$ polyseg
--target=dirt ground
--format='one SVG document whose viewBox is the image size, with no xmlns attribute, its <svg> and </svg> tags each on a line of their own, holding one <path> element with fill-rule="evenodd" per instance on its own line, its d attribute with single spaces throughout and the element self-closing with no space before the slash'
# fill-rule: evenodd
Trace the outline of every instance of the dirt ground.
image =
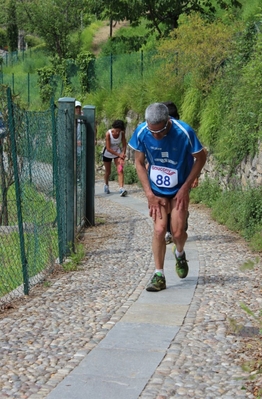
<svg viewBox="0 0 262 399">
<path fill-rule="evenodd" d="M 109 21 L 105 21 L 107 22 L 104 22 L 104 26 L 99 29 L 93 38 L 92 51 L 95 55 L 98 55 L 100 51 L 101 47 L 101 45 L 105 43 L 108 39 L 110 35 L 110 30 Z M 115 32 L 122 27 L 127 26 L 130 24 L 126 21 L 120 21 L 113 25 L 113 37 L 115 33 Z"/>
</svg>

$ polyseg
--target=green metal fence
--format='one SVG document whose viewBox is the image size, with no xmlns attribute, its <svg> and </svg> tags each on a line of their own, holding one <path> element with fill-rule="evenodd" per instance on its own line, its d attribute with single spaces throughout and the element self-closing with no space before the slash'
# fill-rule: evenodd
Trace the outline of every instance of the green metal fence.
<svg viewBox="0 0 262 399">
<path fill-rule="evenodd" d="M 38 85 L 38 75 L 35 73 L 21 73 L 23 74 L 5 73 L 0 70 L 0 84 L 5 85 L 10 87 L 13 95 L 17 96 L 21 99 L 23 103 L 30 105 L 34 100 L 34 103 L 41 104 L 41 100 L 40 89 Z M 58 76 L 54 76 L 53 79 L 55 90 L 54 97 L 57 98 L 61 97 L 63 92 L 63 88 L 62 79 Z M 77 88 L 77 81 L 76 86 Z"/>
<path fill-rule="evenodd" d="M 29 294 L 31 287 L 43 279 L 54 270 L 56 260 L 62 263 L 67 255 L 73 250 L 77 232 L 85 224 L 94 224 L 94 162 L 91 166 L 88 159 L 94 160 L 94 107 L 88 106 L 84 107 L 82 131 L 82 150 L 80 156 L 81 170 L 77 163 L 76 130 L 74 108 L 74 99 L 60 99 L 58 109 L 52 104 L 49 110 L 45 112 L 30 112 L 22 110 L 12 102 L 10 87 L 7 91 L 8 103 L 8 125 L 5 136 L 0 139 L 0 192 L 1 196 L 0 207 L 0 304 L 22 294 Z"/>
<path fill-rule="evenodd" d="M 157 52 L 140 52 L 118 55 L 113 55 L 102 57 L 97 57 L 94 61 L 88 77 L 88 90 L 91 92 L 103 88 L 110 91 L 114 88 L 121 87 L 124 83 L 131 82 L 136 82 L 138 76 L 146 78 L 152 75 L 165 61 L 157 56 Z M 40 90 L 38 84 L 38 75 L 29 73 L 20 74 L 6 73 L 4 67 L 0 72 L 0 83 L 10 86 L 13 95 L 18 95 L 26 104 L 31 104 L 32 100 L 40 103 Z M 71 68 L 68 69 L 69 76 L 68 77 L 73 93 L 81 93 L 80 74 L 78 68 L 71 61 Z M 54 96 L 56 99 L 63 96 L 64 89 L 61 77 L 55 75 L 54 79 L 56 90 Z"/>
</svg>

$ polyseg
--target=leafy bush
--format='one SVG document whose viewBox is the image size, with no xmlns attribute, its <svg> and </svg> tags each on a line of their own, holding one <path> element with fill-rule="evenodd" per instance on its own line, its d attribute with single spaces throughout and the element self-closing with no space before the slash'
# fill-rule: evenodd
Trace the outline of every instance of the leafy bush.
<svg viewBox="0 0 262 399">
<path fill-rule="evenodd" d="M 192 203 L 202 203 L 211 208 L 212 210 L 211 215 L 216 221 L 228 227 L 230 230 L 238 233 L 250 242 L 250 247 L 257 251 L 262 251 L 262 187 L 256 188 L 247 188 L 245 189 L 239 188 L 222 191 L 217 181 L 207 178 L 195 189 L 191 191 L 190 197 Z"/>
<path fill-rule="evenodd" d="M 102 153 L 104 146 L 99 144 L 95 146 L 95 160 L 96 164 L 101 164 L 102 162 Z"/>
<path fill-rule="evenodd" d="M 122 36 L 118 36 L 110 38 L 102 47 L 101 56 L 107 56 L 111 54 L 115 54 L 113 55 L 119 54 L 130 53 L 138 51 L 141 49 L 142 45 L 146 43 L 146 38 L 143 36 L 139 36 L 125 37 L 123 34 Z"/>
<path fill-rule="evenodd" d="M 27 34 L 29 35 L 26 35 L 24 39 L 27 44 L 29 48 L 38 46 L 39 45 L 43 44 L 43 40 L 36 36 L 31 35 Z"/>
<path fill-rule="evenodd" d="M 128 164 L 125 165 L 124 170 L 124 180 L 125 184 L 131 184 L 138 183 L 139 180 L 138 179 L 137 173 L 134 165 L 128 163 Z"/>
<path fill-rule="evenodd" d="M 124 167 L 124 183 L 127 184 L 131 184 L 138 183 L 138 177 L 136 171 L 135 166 L 129 163 L 126 163 Z M 118 179 L 118 178 L 117 170 L 114 163 L 112 161 L 111 173 L 109 179 L 111 181 L 117 181 Z"/>
<path fill-rule="evenodd" d="M 205 178 L 205 180 L 199 184 L 199 186 L 194 189 L 190 192 L 190 198 L 192 203 L 202 203 L 211 208 L 216 201 L 220 198 L 222 191 L 218 181 L 213 180 L 209 178 Z"/>
<path fill-rule="evenodd" d="M 7 46 L 7 37 L 6 30 L 1 28 L 0 29 L 0 48 L 3 48 Z"/>
</svg>

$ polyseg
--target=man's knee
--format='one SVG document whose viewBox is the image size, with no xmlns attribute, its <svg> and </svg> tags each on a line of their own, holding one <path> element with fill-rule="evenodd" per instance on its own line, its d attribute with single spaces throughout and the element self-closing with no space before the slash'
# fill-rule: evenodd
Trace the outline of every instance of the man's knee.
<svg viewBox="0 0 262 399">
<path fill-rule="evenodd" d="M 183 238 L 184 238 L 185 234 L 185 230 L 184 227 L 178 227 L 174 229 L 173 229 L 172 233 L 173 237 L 175 240 L 179 240 Z"/>
<path fill-rule="evenodd" d="M 159 225 L 155 225 L 154 230 L 155 237 L 156 236 L 160 238 L 164 237 L 166 232 L 166 226 L 161 224 L 157 224 Z"/>
</svg>

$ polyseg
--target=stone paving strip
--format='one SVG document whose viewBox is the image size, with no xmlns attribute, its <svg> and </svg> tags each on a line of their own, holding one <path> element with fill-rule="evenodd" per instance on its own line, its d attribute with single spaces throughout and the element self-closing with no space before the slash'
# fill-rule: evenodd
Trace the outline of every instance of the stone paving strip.
<svg viewBox="0 0 262 399">
<path fill-rule="evenodd" d="M 221 398 L 227 399 L 242 398 L 253 398 L 254 396 L 242 388 L 247 377 L 240 366 L 240 357 L 238 352 L 241 347 L 240 329 L 242 325 L 242 332 L 252 337 L 254 321 L 241 307 L 242 302 L 258 315 L 261 308 L 261 258 L 259 264 L 255 255 L 249 251 L 242 239 L 210 219 L 205 212 L 195 206 L 191 206 L 189 222 L 192 232 L 196 235 L 200 261 L 200 271 L 198 283 L 193 300 L 183 325 L 170 346 L 166 355 L 139 398 L 171 399 L 176 398 L 212 399 Z M 241 271 L 240 267 L 248 260 L 254 261 L 255 266 L 253 270 Z"/>
<path fill-rule="evenodd" d="M 60 278 L 51 280 L 51 286 L 39 295 L 26 299 L 0 319 L 0 341 L 1 345 L 0 368 L 0 399 L 44 399 L 53 388 L 80 363 L 84 356 L 96 346 L 122 317 L 139 296 L 154 270 L 151 248 L 152 223 L 150 219 L 123 206 L 117 206 L 106 199 L 95 197 L 96 214 L 105 218 L 105 228 L 96 232 L 92 229 L 86 231 L 87 254 L 78 271 L 66 273 Z M 241 388 L 247 376 L 241 369 L 240 360 L 241 336 L 231 326 L 242 325 L 246 332 L 251 331 L 254 321 L 240 306 L 242 301 L 257 314 L 261 308 L 261 260 L 258 264 L 254 254 L 249 251 L 243 240 L 211 220 L 207 212 L 196 206 L 190 206 L 190 232 L 197 240 L 200 263 L 200 275 L 194 297 L 183 325 L 168 349 L 166 355 L 139 397 L 143 399 L 203 398 L 210 399 L 254 398 L 252 394 Z M 248 259 L 256 263 L 254 269 L 242 271 L 240 267 Z M 128 187 L 129 194 L 143 198 L 141 190 Z"/>
</svg>

